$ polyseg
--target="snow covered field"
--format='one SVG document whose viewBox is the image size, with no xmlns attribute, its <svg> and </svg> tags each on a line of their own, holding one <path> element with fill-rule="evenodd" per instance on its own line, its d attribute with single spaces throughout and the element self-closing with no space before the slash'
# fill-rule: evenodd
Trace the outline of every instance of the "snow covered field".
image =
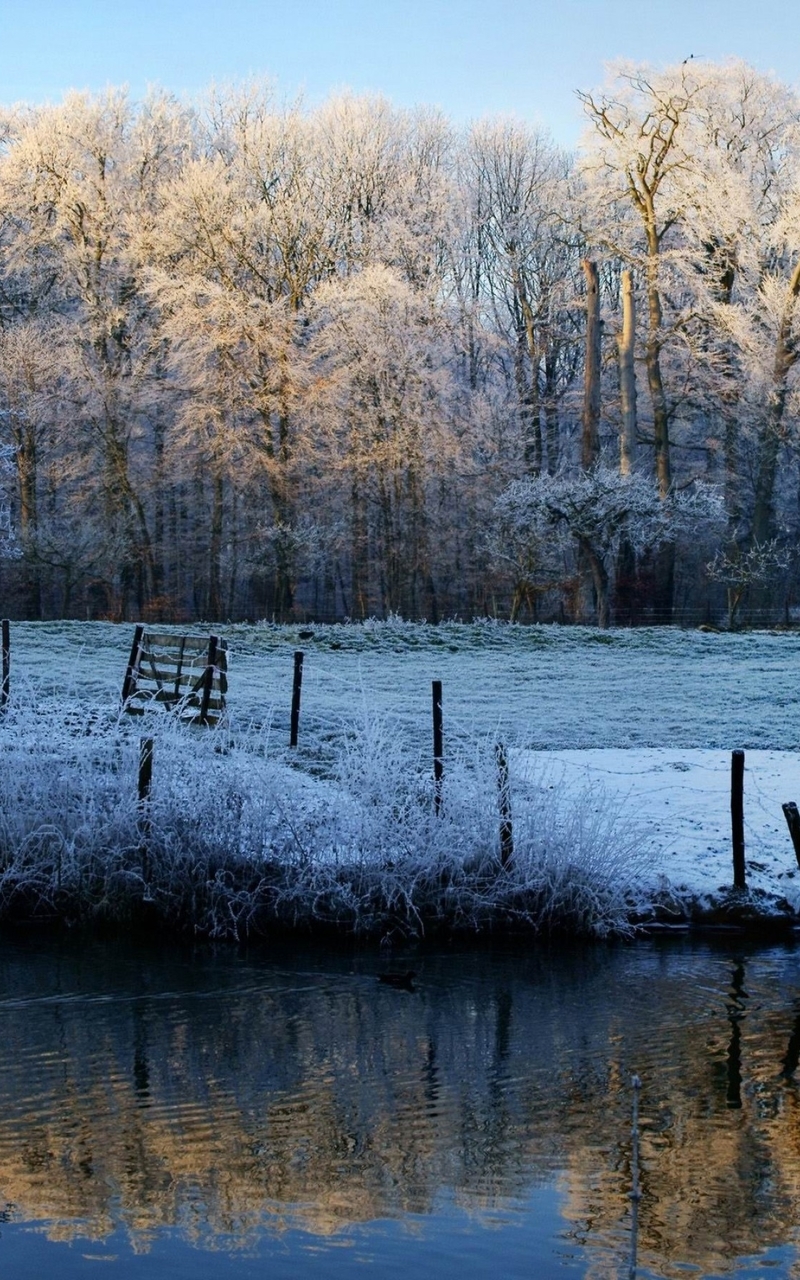
<svg viewBox="0 0 800 1280">
<path fill-rule="evenodd" d="M 655 888 L 670 885 L 681 895 L 715 894 L 731 884 L 730 751 L 745 748 L 745 827 L 748 885 L 800 905 L 800 877 L 780 805 L 800 798 L 800 635 L 793 633 L 720 634 L 656 629 L 602 632 L 587 628 L 521 627 L 490 623 L 431 626 L 394 621 L 312 629 L 302 640 L 298 628 L 265 625 L 215 628 L 230 641 L 230 753 L 207 766 L 216 777 L 269 769 L 271 789 L 307 826 L 292 837 L 305 856 L 347 861 L 349 841 L 359 857 L 391 859 L 392 844 L 437 858 L 494 839 L 493 787 L 464 764 L 500 737 L 510 748 L 512 807 L 535 827 L 537 804 L 554 806 L 540 829 L 589 847 L 593 840 L 590 815 L 594 811 L 606 852 L 615 844 L 637 863 L 630 876 L 641 899 L 643 877 Z M 5 753 L 23 737 L 41 742 L 52 768 L 86 714 L 107 723 L 117 705 L 133 627 L 96 623 L 13 624 L 12 629 L 12 699 L 30 710 L 7 717 Z M 465 823 L 450 830 L 408 816 L 415 807 L 410 795 L 430 773 L 431 679 L 443 680 L 446 778 Z M 306 652 L 299 752 L 287 752 L 293 650 Z M 257 827 L 262 848 L 278 848 L 273 804 L 269 841 L 253 815 L 247 819 L 248 840 Z M 174 734 L 157 749 L 164 760 L 177 750 Z M 576 808 L 589 815 L 566 836 Z M 403 760 L 418 780 L 402 781 Z"/>
<path fill-rule="evenodd" d="M 694 894 L 713 893 L 730 886 L 732 879 L 732 851 L 730 801 L 731 770 L 730 754 L 719 750 L 661 748 L 593 749 L 549 752 L 545 760 L 554 785 L 573 795 L 590 787 L 618 804 L 620 813 L 639 825 L 644 838 L 653 845 L 653 874 L 663 874 L 675 887 L 684 887 Z M 746 752 L 744 795 L 746 869 L 748 886 L 786 896 L 793 905 L 800 905 L 800 876 L 781 806 L 800 797 L 800 756 L 794 752 L 757 749 Z M 540 765 L 542 756 L 526 757 Z"/>
</svg>

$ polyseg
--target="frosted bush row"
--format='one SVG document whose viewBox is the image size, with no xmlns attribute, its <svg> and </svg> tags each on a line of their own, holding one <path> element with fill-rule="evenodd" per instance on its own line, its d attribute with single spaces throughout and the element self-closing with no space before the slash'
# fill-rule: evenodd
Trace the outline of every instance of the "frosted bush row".
<svg viewBox="0 0 800 1280">
<path fill-rule="evenodd" d="M 359 722 L 341 723 L 325 751 L 310 746 L 292 756 L 273 744 L 268 731 L 192 731 L 161 715 L 134 720 L 100 708 L 69 711 L 69 699 L 18 692 L 0 727 L 0 918 L 51 918 L 74 922 L 166 921 L 204 935 L 240 937 L 286 927 L 322 927 L 389 938 L 457 930 L 561 930 L 590 935 L 630 932 L 632 915 L 645 907 L 648 860 L 641 835 L 596 791 L 568 795 L 511 767 L 515 854 L 507 868 L 500 868 L 498 799 L 493 741 L 474 741 L 447 762 L 441 813 L 435 814 L 430 763 L 393 720 L 364 714 Z M 155 738 L 153 785 L 146 812 L 138 804 L 137 775 L 141 734 Z"/>
</svg>

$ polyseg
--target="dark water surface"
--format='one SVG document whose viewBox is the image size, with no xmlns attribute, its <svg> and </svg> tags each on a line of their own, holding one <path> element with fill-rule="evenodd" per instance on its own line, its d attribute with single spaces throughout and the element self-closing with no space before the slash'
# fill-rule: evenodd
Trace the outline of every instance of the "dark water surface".
<svg viewBox="0 0 800 1280">
<path fill-rule="evenodd" d="M 642 1077 L 638 1277 L 800 1276 L 800 950 L 675 943 L 505 954 L 431 953 L 398 963 L 418 968 L 416 991 L 393 990 L 375 979 L 387 962 L 372 954 L 219 952 L 27 941 L 0 943 L 0 1277 L 132 1277 L 345 1277 L 369 1272 L 389 1277 L 629 1277 L 631 1266 L 631 1074 Z"/>
</svg>

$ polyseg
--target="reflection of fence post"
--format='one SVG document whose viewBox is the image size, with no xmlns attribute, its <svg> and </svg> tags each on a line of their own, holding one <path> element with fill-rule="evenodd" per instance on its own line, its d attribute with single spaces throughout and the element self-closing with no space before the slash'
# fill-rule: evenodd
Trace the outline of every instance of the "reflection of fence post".
<svg viewBox="0 0 800 1280">
<path fill-rule="evenodd" d="M 498 742 L 495 747 L 500 818 L 500 860 L 502 868 L 506 868 L 512 860 L 514 851 L 512 818 L 510 796 L 509 770 L 506 750 L 503 743 Z"/>
<path fill-rule="evenodd" d="M 641 1079 L 635 1073 L 630 1080 L 633 1091 L 631 1145 L 631 1174 L 632 1188 L 629 1194 L 631 1202 L 631 1246 L 628 1276 L 630 1280 L 636 1280 L 637 1268 L 638 1233 L 638 1218 L 639 1204 L 642 1197 L 639 1173 L 639 1098 L 641 1087 Z"/>
<path fill-rule="evenodd" d="M 442 805 L 443 775 L 444 771 L 443 758 L 443 723 L 442 700 L 442 681 L 434 680 L 432 685 L 433 754 L 434 774 L 434 807 L 436 815 L 440 813 Z"/>
<path fill-rule="evenodd" d="M 301 698 L 303 663 L 304 655 L 303 651 L 295 651 L 294 658 L 293 689 L 292 696 L 290 732 L 290 747 L 294 748 L 298 746 L 299 726 L 299 719 Z"/>
<path fill-rule="evenodd" d="M 0 689 L 0 709 L 4 709 L 8 703 L 10 692 L 10 627 L 9 620 L 5 619 L 2 622 L 2 685 Z"/>
<path fill-rule="evenodd" d="M 743 795 L 745 756 L 744 750 L 733 750 L 731 760 L 731 810 L 734 886 L 737 890 L 746 888 L 744 827 L 743 816 Z"/>
<path fill-rule="evenodd" d="M 138 778 L 138 802 L 140 814 L 139 824 L 140 836 L 140 851 L 143 878 L 147 878 L 149 859 L 148 846 L 151 828 L 149 813 L 149 804 L 152 782 L 154 743 L 153 738 L 141 738 L 140 743 Z"/>
</svg>

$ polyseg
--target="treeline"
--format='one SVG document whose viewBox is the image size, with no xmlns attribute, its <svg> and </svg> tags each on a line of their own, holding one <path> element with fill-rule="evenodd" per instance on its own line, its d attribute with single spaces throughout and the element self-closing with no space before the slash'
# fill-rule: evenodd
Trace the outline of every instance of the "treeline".
<svg viewBox="0 0 800 1280">
<path fill-rule="evenodd" d="M 662 71 L 624 65 L 597 96 L 583 95 L 589 127 L 583 151 L 572 156 L 521 123 L 487 120 L 460 131 L 435 111 L 398 112 L 381 99 L 337 97 L 316 110 L 278 103 L 262 86 L 244 86 L 189 106 L 159 93 L 136 105 L 119 92 L 0 112 L 0 442 L 5 470 L 0 593 L 11 616 L 188 619 L 498 616 L 634 622 L 790 619 L 797 579 L 800 237 L 800 100 L 793 90 L 745 65 L 689 63 Z"/>
</svg>

